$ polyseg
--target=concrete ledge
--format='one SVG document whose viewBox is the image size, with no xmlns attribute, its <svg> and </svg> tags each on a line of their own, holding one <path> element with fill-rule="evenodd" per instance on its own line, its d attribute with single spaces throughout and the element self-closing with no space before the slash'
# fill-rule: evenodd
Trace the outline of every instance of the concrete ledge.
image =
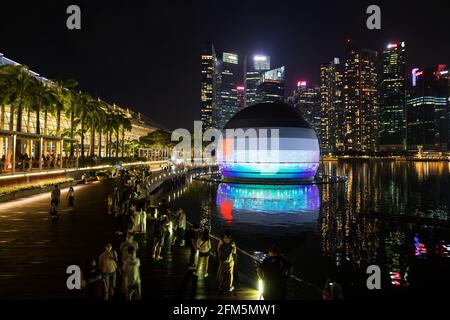
<svg viewBox="0 0 450 320">
<path fill-rule="evenodd" d="M 49 192 L 53 189 L 55 184 L 53 184 L 43 187 L 38 187 L 29 189 L 21 190 L 0 196 L 0 203 L 3 202 L 24 198 L 34 195 L 42 193 Z M 76 185 L 78 182 L 75 180 L 71 181 L 69 181 L 61 183 L 58 184 L 61 189 Z"/>
</svg>

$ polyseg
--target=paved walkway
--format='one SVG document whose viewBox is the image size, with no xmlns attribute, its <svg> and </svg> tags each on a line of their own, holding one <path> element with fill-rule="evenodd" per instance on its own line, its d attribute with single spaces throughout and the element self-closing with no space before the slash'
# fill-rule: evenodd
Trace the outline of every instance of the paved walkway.
<svg viewBox="0 0 450 320">
<path fill-rule="evenodd" d="M 49 193 L 34 196 L 0 204 L 0 299 L 47 299 L 58 298 L 67 299 L 83 297 L 80 291 L 69 291 L 66 287 L 66 267 L 73 264 L 82 266 L 90 257 L 97 257 L 102 251 L 105 243 L 113 241 L 115 221 L 113 215 L 107 215 L 105 199 L 108 191 L 114 187 L 112 181 L 103 181 L 75 187 L 76 200 L 74 212 L 67 209 L 65 198 L 67 190 L 62 190 L 63 203 L 59 220 L 55 222 L 48 220 L 49 202 Z M 138 253 L 142 262 L 141 272 L 142 278 L 142 299 L 153 299 L 179 298 L 188 299 L 255 299 L 258 291 L 241 283 L 236 285 L 236 290 L 231 293 L 216 292 L 214 284 L 216 267 L 211 265 L 210 279 L 194 278 L 188 271 L 188 248 L 176 247 L 172 250 L 168 244 L 164 249 L 163 255 L 167 258 L 160 262 L 152 261 L 150 253 L 151 241 L 149 235 L 153 227 L 150 223 L 147 234 L 137 237 L 142 246 Z"/>
</svg>

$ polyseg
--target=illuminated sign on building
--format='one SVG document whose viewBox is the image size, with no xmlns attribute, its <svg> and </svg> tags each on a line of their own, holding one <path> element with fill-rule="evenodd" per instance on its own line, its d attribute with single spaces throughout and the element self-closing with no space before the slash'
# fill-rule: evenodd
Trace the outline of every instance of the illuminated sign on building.
<svg viewBox="0 0 450 320">
<path fill-rule="evenodd" d="M 238 64 L 238 55 L 232 53 L 228 53 L 224 52 L 223 55 L 223 62 L 225 63 Z"/>
<path fill-rule="evenodd" d="M 421 75 L 422 74 L 424 73 L 422 71 L 421 74 L 417 74 L 419 73 L 419 68 L 413 68 L 411 74 L 412 72 L 412 86 L 416 86 L 417 80 L 417 76 Z"/>
<path fill-rule="evenodd" d="M 285 68 L 283 65 L 282 67 L 268 71 L 263 74 L 263 82 L 266 81 L 275 81 L 280 82 L 284 81 L 284 78 Z"/>
</svg>

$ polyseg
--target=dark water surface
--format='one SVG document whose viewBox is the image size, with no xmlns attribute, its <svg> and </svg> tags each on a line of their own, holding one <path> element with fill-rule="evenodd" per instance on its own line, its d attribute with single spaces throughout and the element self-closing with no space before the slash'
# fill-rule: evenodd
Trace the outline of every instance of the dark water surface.
<svg viewBox="0 0 450 320">
<path fill-rule="evenodd" d="M 324 162 L 321 167 L 323 174 L 344 175 L 348 177 L 347 183 L 319 185 L 271 186 L 199 182 L 194 181 L 185 192 L 172 202 L 173 207 L 184 207 L 190 221 L 197 222 L 201 221 L 211 225 L 212 232 L 217 235 L 226 230 L 230 230 L 239 247 L 250 252 L 265 251 L 274 242 L 295 266 L 295 274 L 321 288 L 329 277 L 342 284 L 345 297 L 352 298 L 379 297 L 437 297 L 450 298 L 448 291 L 450 284 L 450 230 L 438 227 L 424 226 L 387 219 L 366 217 L 362 212 L 375 212 L 392 215 L 398 214 L 415 216 L 420 211 L 424 217 L 447 220 L 450 201 L 449 181 L 450 163 L 369 161 Z M 377 265 L 381 268 L 382 290 L 370 292 L 366 286 L 366 268 L 370 265 Z"/>
</svg>

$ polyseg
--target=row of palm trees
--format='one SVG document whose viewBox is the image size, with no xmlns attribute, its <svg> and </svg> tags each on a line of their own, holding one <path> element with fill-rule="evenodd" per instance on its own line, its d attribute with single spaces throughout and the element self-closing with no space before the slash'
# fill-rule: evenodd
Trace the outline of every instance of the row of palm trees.
<svg viewBox="0 0 450 320">
<path fill-rule="evenodd" d="M 81 155 L 83 157 L 87 155 L 93 156 L 97 153 L 95 139 L 97 134 L 98 140 L 98 155 L 102 155 L 102 136 L 105 140 L 105 154 L 113 157 L 113 147 L 115 151 L 115 156 L 119 157 L 119 144 L 121 139 L 122 158 L 125 147 L 125 132 L 131 130 L 131 121 L 122 110 L 114 107 L 99 99 L 94 98 L 87 93 L 75 90 L 78 85 L 76 80 L 58 81 L 44 81 L 31 73 L 25 65 L 5 65 L 0 67 L 0 129 L 5 128 L 5 107 L 9 106 L 10 117 L 9 122 L 9 131 L 31 132 L 30 121 L 31 113 L 35 113 L 35 128 L 33 133 L 46 135 L 50 135 L 49 122 L 49 115 L 56 117 L 56 126 L 52 132 L 58 137 L 68 137 L 72 139 L 79 138 Z M 61 127 L 61 118 L 64 114 L 70 122 L 70 127 L 64 130 Z M 85 138 L 88 131 L 90 135 L 90 148 L 86 151 Z M 74 143 L 70 142 L 70 155 L 74 156 Z M 18 149 L 15 154 L 20 154 L 21 143 L 17 143 Z M 26 112 L 26 127 L 24 128 L 23 119 Z M 41 132 L 41 117 L 43 117 L 43 132 Z"/>
</svg>

